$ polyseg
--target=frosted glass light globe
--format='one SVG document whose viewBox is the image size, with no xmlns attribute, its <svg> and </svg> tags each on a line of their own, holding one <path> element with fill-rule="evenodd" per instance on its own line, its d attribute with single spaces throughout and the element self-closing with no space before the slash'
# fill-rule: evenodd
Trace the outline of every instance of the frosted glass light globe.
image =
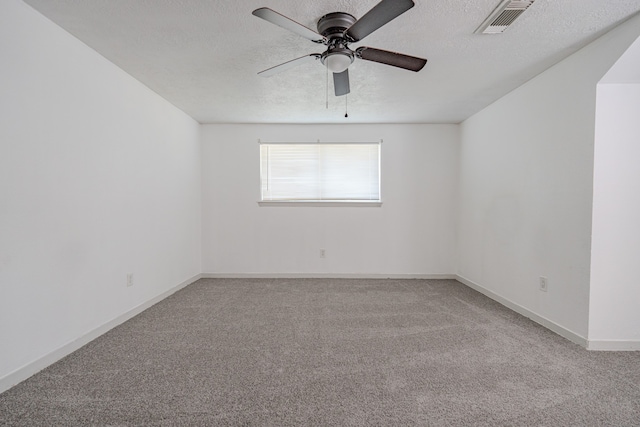
<svg viewBox="0 0 640 427">
<path fill-rule="evenodd" d="M 334 73 L 341 73 L 345 71 L 349 66 L 352 62 L 352 58 L 344 54 L 336 53 L 326 57 L 325 64 L 329 70 Z"/>
</svg>

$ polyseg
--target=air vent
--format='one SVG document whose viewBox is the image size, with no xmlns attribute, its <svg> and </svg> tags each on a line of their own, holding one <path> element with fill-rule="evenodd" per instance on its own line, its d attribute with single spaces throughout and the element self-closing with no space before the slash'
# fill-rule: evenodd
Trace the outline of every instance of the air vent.
<svg viewBox="0 0 640 427">
<path fill-rule="evenodd" d="M 499 34 L 505 31 L 527 8 L 533 4 L 534 0 L 503 0 L 498 6 L 480 26 L 475 32 L 477 34 Z"/>
</svg>

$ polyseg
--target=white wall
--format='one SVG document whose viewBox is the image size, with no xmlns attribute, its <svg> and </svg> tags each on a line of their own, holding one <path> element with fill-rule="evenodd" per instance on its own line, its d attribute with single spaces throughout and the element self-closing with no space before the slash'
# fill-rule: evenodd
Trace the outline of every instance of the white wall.
<svg viewBox="0 0 640 427">
<path fill-rule="evenodd" d="M 18 0 L 0 2 L 0 303 L 0 390 L 46 357 L 203 272 L 217 274 L 435 275 L 456 272 L 456 211 L 458 235 L 457 272 L 468 280 L 579 335 L 587 336 L 595 83 L 640 31 L 638 16 L 465 122 L 460 129 L 454 125 L 209 125 L 203 127 Z M 275 208 L 258 206 L 258 137 L 266 141 L 367 141 L 383 139 L 383 206 L 379 208 Z M 592 289 L 592 321 L 589 335 L 599 339 L 627 337 L 639 328 L 626 297 L 638 299 L 637 289 L 623 297 L 597 274 L 609 274 L 614 263 L 606 263 L 610 235 L 637 253 L 636 244 L 623 239 L 639 234 L 637 225 L 624 234 L 610 233 L 609 222 L 598 220 L 599 209 L 634 202 L 628 212 L 637 217 L 637 176 L 627 162 L 621 172 L 633 175 L 618 195 L 596 189 L 593 242 L 604 239 L 594 255 L 594 283 L 604 284 Z M 539 275 L 550 277 L 548 294 L 536 290 Z M 609 152 L 616 161 L 634 158 L 613 149 Z M 615 264 L 631 272 L 633 256 Z M 134 287 L 125 287 L 126 273 L 134 273 Z M 634 112 L 638 110 L 637 98 L 624 98 Z M 626 150 L 630 141 L 621 138 L 615 142 Z M 607 173 L 606 178 L 617 184 L 621 177 Z M 619 310 L 615 323 L 602 322 Z M 327 249 L 327 259 L 319 259 L 319 248 Z M 637 126 L 630 120 L 624 123 L 635 133 Z"/>
<path fill-rule="evenodd" d="M 640 15 L 630 20 L 522 86 L 464 122 L 461 130 L 460 191 L 458 233 L 458 274 L 469 281 L 559 327 L 577 340 L 586 338 L 588 332 L 592 190 L 596 83 L 640 33 Z M 539 276 L 548 277 L 548 293 L 538 291 Z"/>
<path fill-rule="evenodd" d="M 18 0 L 3 0 L 0 7 L 0 210 L 0 392 L 32 366 L 64 346 L 200 273 L 200 158 L 199 125 L 111 63 Z M 134 273 L 134 287 L 126 287 L 126 274 Z"/>
<path fill-rule="evenodd" d="M 414 275 L 451 274 L 454 270 L 455 232 L 455 209 L 458 166 L 458 125 L 205 125 L 203 131 L 203 272 L 217 274 L 241 274 Z M 361 142 L 382 140 L 382 207 L 261 207 L 256 203 L 259 199 L 259 139 L 265 142 L 283 141 Z M 319 249 L 326 249 L 326 259 L 319 259 Z"/>
<path fill-rule="evenodd" d="M 606 84 L 598 85 L 594 182 L 592 252 L 589 341 L 634 341 L 636 349 L 640 343 L 640 288 L 638 281 L 640 254 L 640 169 L 638 162 L 640 153 L 640 84 Z"/>
</svg>

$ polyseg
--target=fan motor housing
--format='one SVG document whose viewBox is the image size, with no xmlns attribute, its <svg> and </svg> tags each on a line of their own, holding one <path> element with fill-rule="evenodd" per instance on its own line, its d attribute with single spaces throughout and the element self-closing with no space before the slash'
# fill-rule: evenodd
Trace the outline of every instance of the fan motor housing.
<svg viewBox="0 0 640 427">
<path fill-rule="evenodd" d="M 334 12 L 322 16 L 318 21 L 317 25 L 318 33 L 329 39 L 336 38 L 336 37 L 343 38 L 344 32 L 356 22 L 356 18 L 350 14 L 342 12 Z"/>
</svg>

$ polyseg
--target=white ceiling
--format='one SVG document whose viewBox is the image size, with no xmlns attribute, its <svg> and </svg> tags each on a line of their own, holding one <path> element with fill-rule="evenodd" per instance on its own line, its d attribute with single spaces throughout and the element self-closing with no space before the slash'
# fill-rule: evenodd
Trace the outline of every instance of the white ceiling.
<svg viewBox="0 0 640 427">
<path fill-rule="evenodd" d="M 259 7 L 269 7 L 314 30 L 319 17 L 329 12 L 344 11 L 361 18 L 379 0 L 222 0 L 24 0 L 30 5 L 201 123 L 458 123 L 551 66 L 640 10 L 640 0 L 538 0 L 502 35 L 475 35 L 474 31 L 498 4 L 499 0 L 452 1 L 448 0 L 415 0 L 415 7 L 351 47 L 369 46 L 425 58 L 429 61 L 423 70 L 417 73 L 359 59 L 350 67 L 351 93 L 348 97 L 349 119 L 344 118 L 345 97 L 334 97 L 331 79 L 329 83 L 329 109 L 326 108 L 327 70 L 316 61 L 268 78 L 258 76 L 256 72 L 307 54 L 322 52 L 323 47 L 253 16 L 250 12 Z"/>
</svg>

